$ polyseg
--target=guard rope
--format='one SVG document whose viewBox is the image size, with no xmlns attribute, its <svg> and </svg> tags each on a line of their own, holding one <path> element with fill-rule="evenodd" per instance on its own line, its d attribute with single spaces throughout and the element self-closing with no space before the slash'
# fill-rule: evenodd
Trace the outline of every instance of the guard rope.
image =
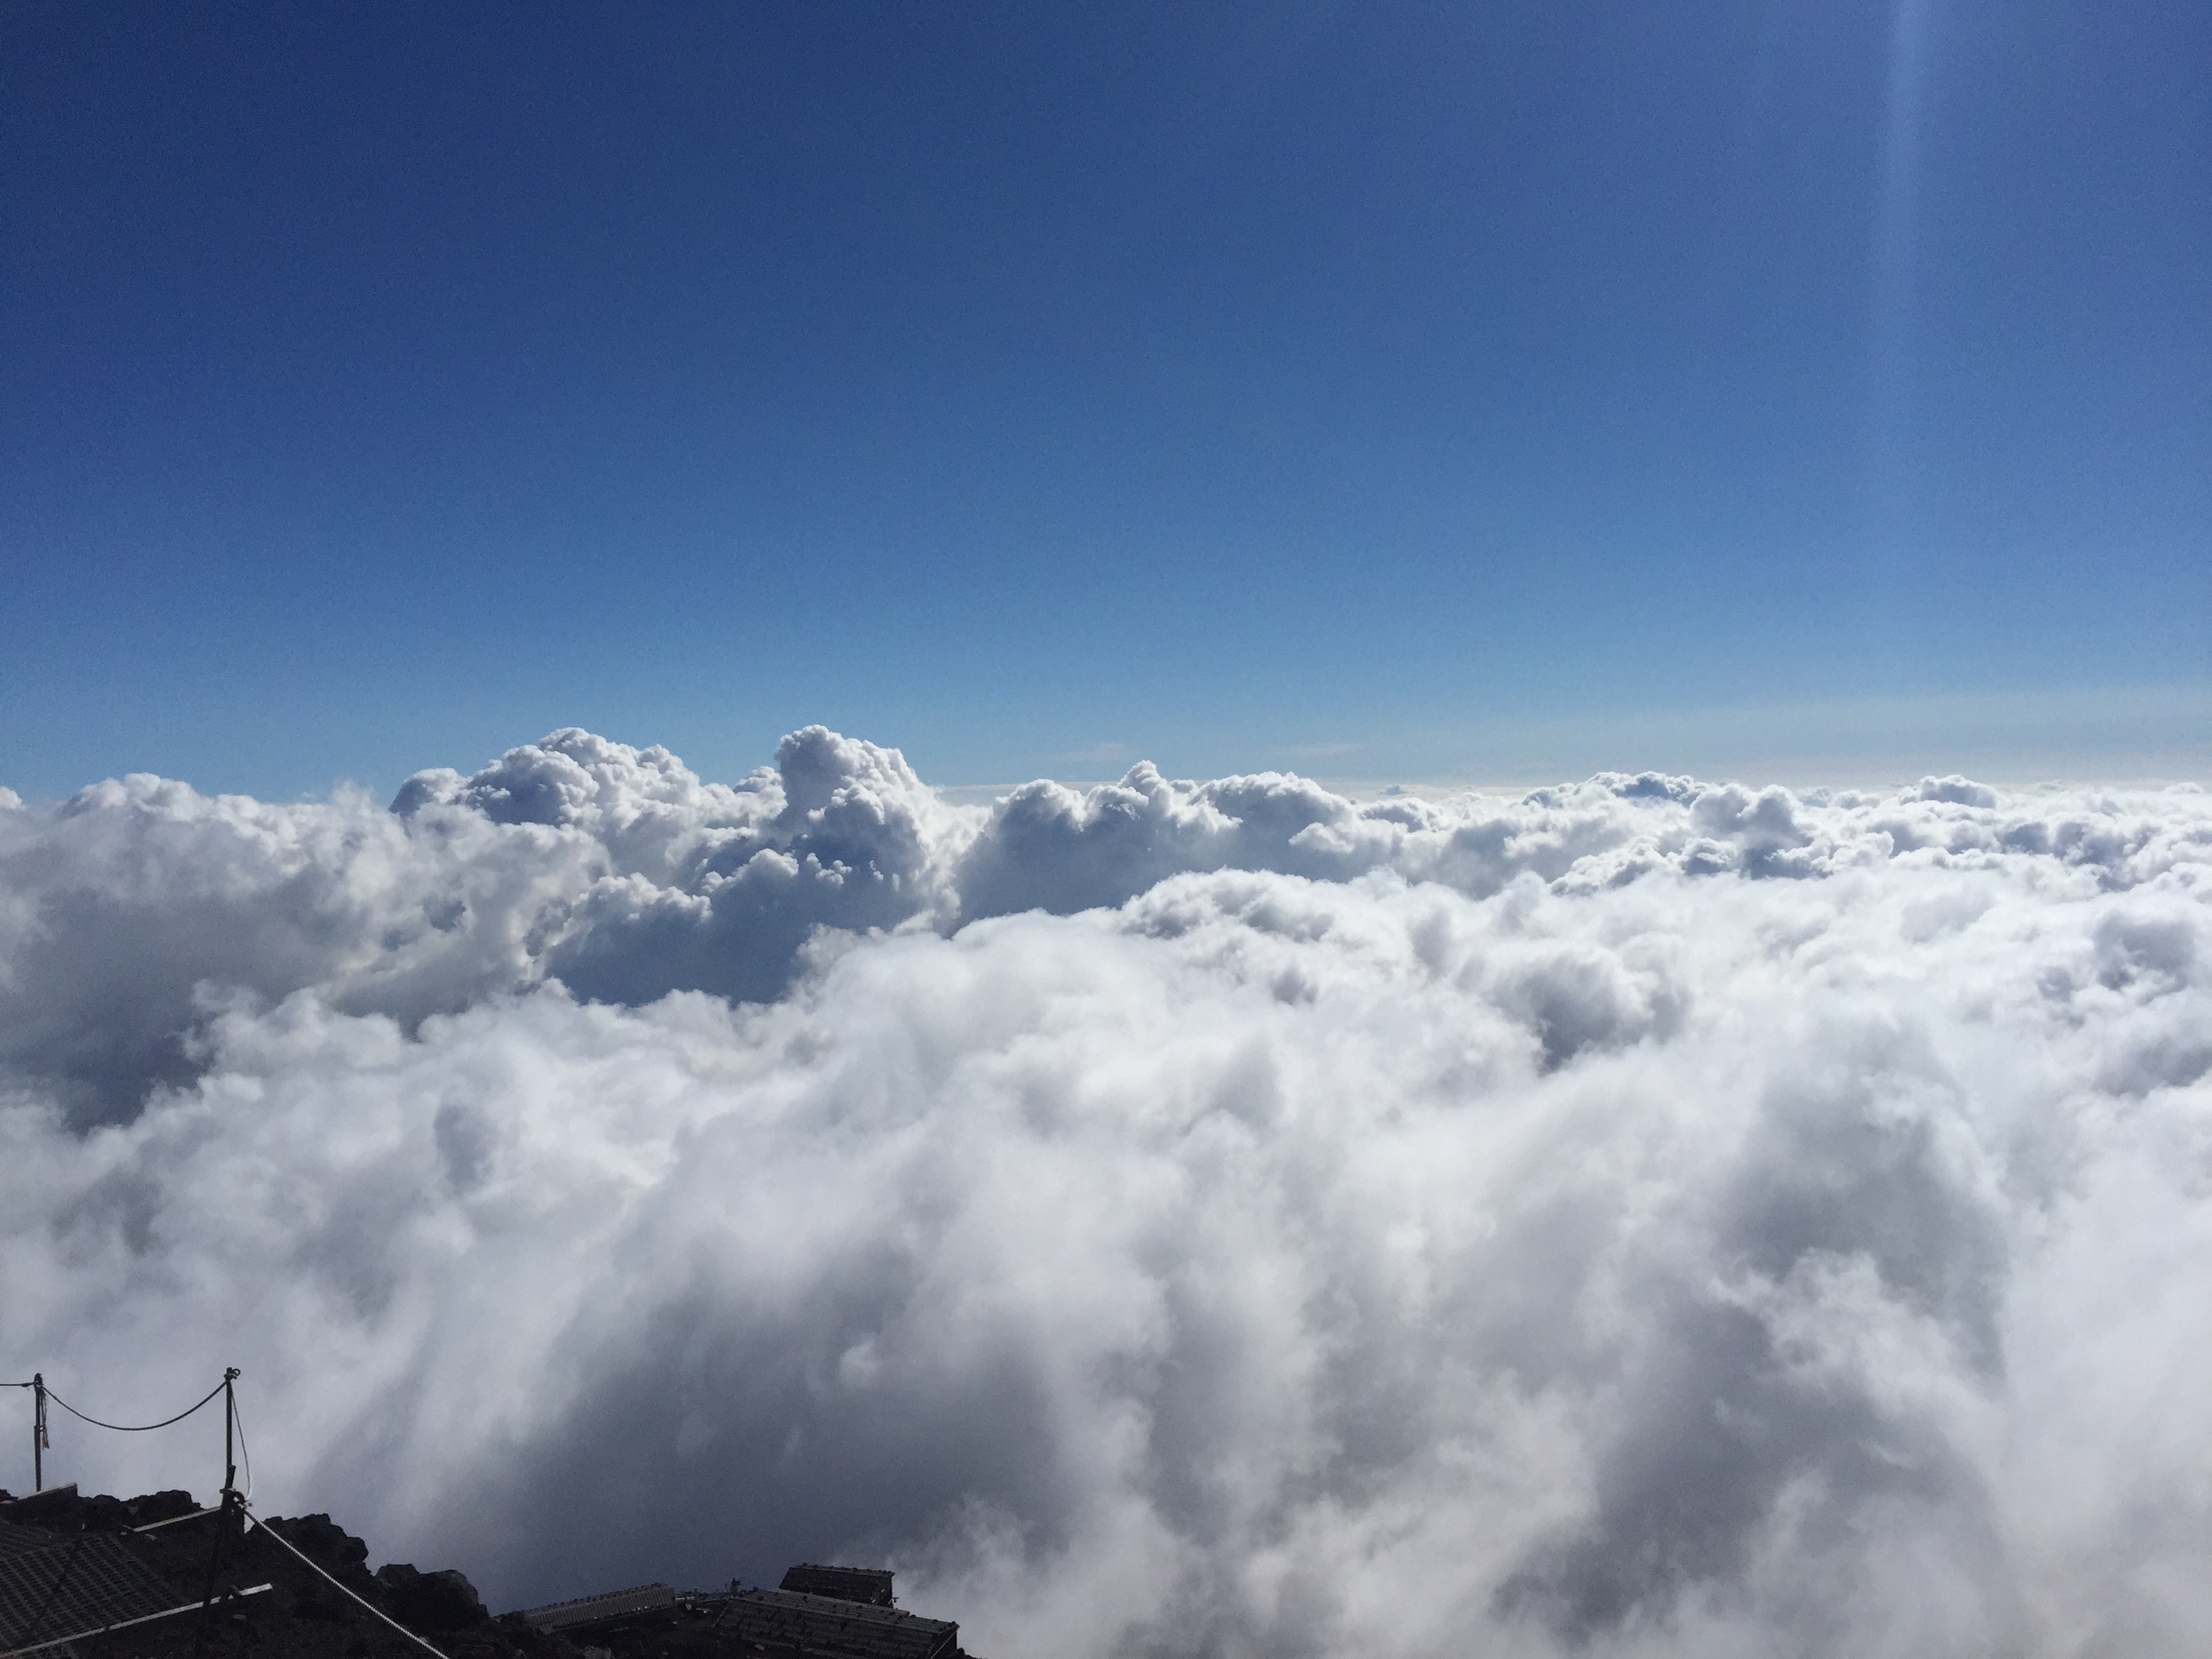
<svg viewBox="0 0 2212 1659">
<path fill-rule="evenodd" d="M 119 1425 L 97 1419 L 71 1406 L 49 1387 L 45 1390 L 46 1397 L 77 1418 L 94 1426 L 112 1431 L 133 1432 L 147 1431 L 168 1426 L 191 1415 L 223 1392 L 224 1383 L 218 1383 L 210 1394 L 184 1411 L 160 1422 L 142 1425 Z"/>
<path fill-rule="evenodd" d="M 253 1480 L 250 1455 L 247 1446 L 241 1414 L 238 1410 L 234 1395 L 230 1406 L 231 1422 L 236 1432 L 239 1451 L 246 1478 L 246 1487 L 241 1501 L 250 1501 L 253 1490 Z"/>
<path fill-rule="evenodd" d="M 241 1509 L 246 1518 L 264 1534 L 273 1539 L 307 1566 L 380 1620 L 439 1659 L 447 1659 L 446 1656 L 420 1636 L 392 1619 L 330 1574 L 256 1515 L 241 1500 Z"/>
<path fill-rule="evenodd" d="M 325 1571 L 252 1511 L 252 1474 L 242 1422 L 233 1399 L 231 1408 L 231 1425 L 235 1431 L 246 1477 L 246 1492 L 242 1494 L 226 1492 L 226 1505 L 234 1498 L 242 1518 L 283 1547 L 290 1554 L 372 1615 L 438 1659 L 447 1657 L 417 1633 L 408 1629 Z M 94 1426 L 116 1431 L 139 1432 L 166 1427 L 191 1415 L 224 1391 L 231 1378 L 229 1376 L 187 1409 L 157 1423 L 140 1425 L 115 1425 L 92 1417 L 69 1404 L 49 1388 L 45 1389 L 46 1397 L 82 1420 Z M 200 1606 L 211 1607 L 220 1598 L 211 1592 Z M 60 1589 L 59 1581 L 46 1598 L 49 1605 Z M 42 1607 L 33 1628 L 43 1622 L 46 1608 Z M 9 1384 L 0 1386 L 33 1387 L 34 1383 Z M 68 1565 L 73 1569 L 76 1557 L 73 1553 Z M 61 1583 L 69 1577 L 65 1569 Z M 212 1510 L 201 1514 L 219 1513 Z"/>
</svg>

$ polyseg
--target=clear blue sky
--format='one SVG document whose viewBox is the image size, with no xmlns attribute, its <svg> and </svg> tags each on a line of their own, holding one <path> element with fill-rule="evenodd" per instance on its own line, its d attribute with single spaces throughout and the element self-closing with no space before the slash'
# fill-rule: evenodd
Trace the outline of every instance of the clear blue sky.
<svg viewBox="0 0 2212 1659">
<path fill-rule="evenodd" d="M 481 759 L 561 723 L 671 746 L 716 775 L 754 765 L 784 729 L 814 720 L 895 744 L 941 783 L 1109 775 L 1139 754 L 1188 775 L 1279 766 L 1352 778 L 1474 776 L 1693 762 L 1733 728 L 1747 757 L 1988 754 L 2055 731 L 2088 760 L 2203 742 L 2212 652 L 2212 6 L 1971 0 L 1745 0 L 1745 3 L 972 5 L 11 7 L 0 45 L 0 781 L 41 795 L 130 769 L 277 796 Z"/>
</svg>

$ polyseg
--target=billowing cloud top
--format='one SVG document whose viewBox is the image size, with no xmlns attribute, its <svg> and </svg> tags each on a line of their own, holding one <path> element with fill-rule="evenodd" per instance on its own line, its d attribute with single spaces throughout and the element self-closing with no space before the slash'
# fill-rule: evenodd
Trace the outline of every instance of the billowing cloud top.
<svg viewBox="0 0 2212 1659">
<path fill-rule="evenodd" d="M 671 755 L 562 730 L 468 775 L 421 773 L 394 799 L 275 805 L 136 775 L 45 805 L 0 795 L 0 1328 L 15 1364 L 111 1414 L 155 1411 L 227 1362 L 242 1365 L 264 1506 L 333 1508 L 394 1555 L 459 1561 L 505 1603 L 665 1575 L 708 1583 L 842 1554 L 887 1560 L 979 1650 L 1006 1654 L 2177 1654 L 2212 1644 L 2212 1411 L 2201 1404 L 2212 1334 L 2212 799 L 2199 791 L 1999 793 L 1955 777 L 1876 796 L 1611 775 L 1522 797 L 1353 802 L 1279 774 L 1178 783 L 1145 766 L 1087 793 L 1034 783 L 984 810 L 943 803 L 894 751 L 810 727 L 736 786 L 703 782 Z M 210 1484 L 206 1447 L 59 1429 L 55 1466 L 98 1485 Z"/>
</svg>

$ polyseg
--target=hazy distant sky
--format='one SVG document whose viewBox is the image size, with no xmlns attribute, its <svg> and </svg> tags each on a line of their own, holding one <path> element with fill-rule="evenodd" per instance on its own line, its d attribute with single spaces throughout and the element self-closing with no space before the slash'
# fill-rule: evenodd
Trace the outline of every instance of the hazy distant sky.
<svg viewBox="0 0 2212 1659">
<path fill-rule="evenodd" d="M 482 760 L 560 724 L 673 747 L 708 775 L 732 775 L 811 720 L 901 746 L 933 783 L 1112 775 L 1140 755 L 1196 775 L 1273 766 L 1373 780 L 1863 757 L 2135 770 L 2205 754 L 2212 629 L 2212 9 L 2199 4 L 1820 0 L 1677 4 L 11 7 L 0 55 L 0 782 L 37 795 L 133 769 L 275 795 Z"/>
</svg>

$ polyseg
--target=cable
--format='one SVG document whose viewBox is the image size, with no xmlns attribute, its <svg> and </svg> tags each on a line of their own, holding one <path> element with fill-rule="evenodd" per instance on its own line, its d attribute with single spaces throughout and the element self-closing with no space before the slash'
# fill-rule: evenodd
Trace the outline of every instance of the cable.
<svg viewBox="0 0 2212 1659">
<path fill-rule="evenodd" d="M 252 1511 L 250 1501 L 252 1482 L 250 1454 L 234 1395 L 230 1406 L 232 1425 L 236 1431 L 240 1452 L 246 1478 L 246 1492 L 237 1498 L 244 1517 L 306 1565 L 367 1611 L 438 1659 L 447 1657 L 417 1634 L 395 1620 L 324 1570 Z M 82 1413 L 47 1389 L 46 1396 L 79 1419 L 97 1427 L 120 1431 L 137 1432 L 166 1427 L 191 1415 L 223 1392 L 230 1378 L 227 1377 L 206 1396 L 170 1419 L 145 1425 L 123 1425 L 106 1423 Z M 211 1594 L 201 1605 L 212 1606 L 216 1599 Z M 32 1383 L 0 1385 L 33 1387 Z"/>
<path fill-rule="evenodd" d="M 46 1390 L 46 1396 L 75 1416 L 92 1425 L 112 1431 L 137 1432 L 166 1427 L 192 1414 L 222 1392 L 224 1385 L 219 1382 L 216 1388 L 192 1406 L 168 1419 L 154 1424 L 141 1425 L 121 1425 L 102 1421 L 81 1412 L 59 1397 L 49 1386 Z"/>
<path fill-rule="evenodd" d="M 249 1508 L 245 1509 L 246 1517 L 262 1532 L 273 1539 L 303 1564 L 377 1618 L 439 1659 L 446 1659 L 446 1656 L 417 1634 L 393 1620 L 326 1571 L 252 1512 Z"/>
<path fill-rule="evenodd" d="M 247 1448 L 241 1415 L 238 1410 L 234 1392 L 230 1405 L 232 1420 L 236 1431 L 240 1458 L 246 1474 L 246 1490 L 241 1501 L 250 1501 L 253 1488 L 253 1480 L 249 1451 Z"/>
</svg>

